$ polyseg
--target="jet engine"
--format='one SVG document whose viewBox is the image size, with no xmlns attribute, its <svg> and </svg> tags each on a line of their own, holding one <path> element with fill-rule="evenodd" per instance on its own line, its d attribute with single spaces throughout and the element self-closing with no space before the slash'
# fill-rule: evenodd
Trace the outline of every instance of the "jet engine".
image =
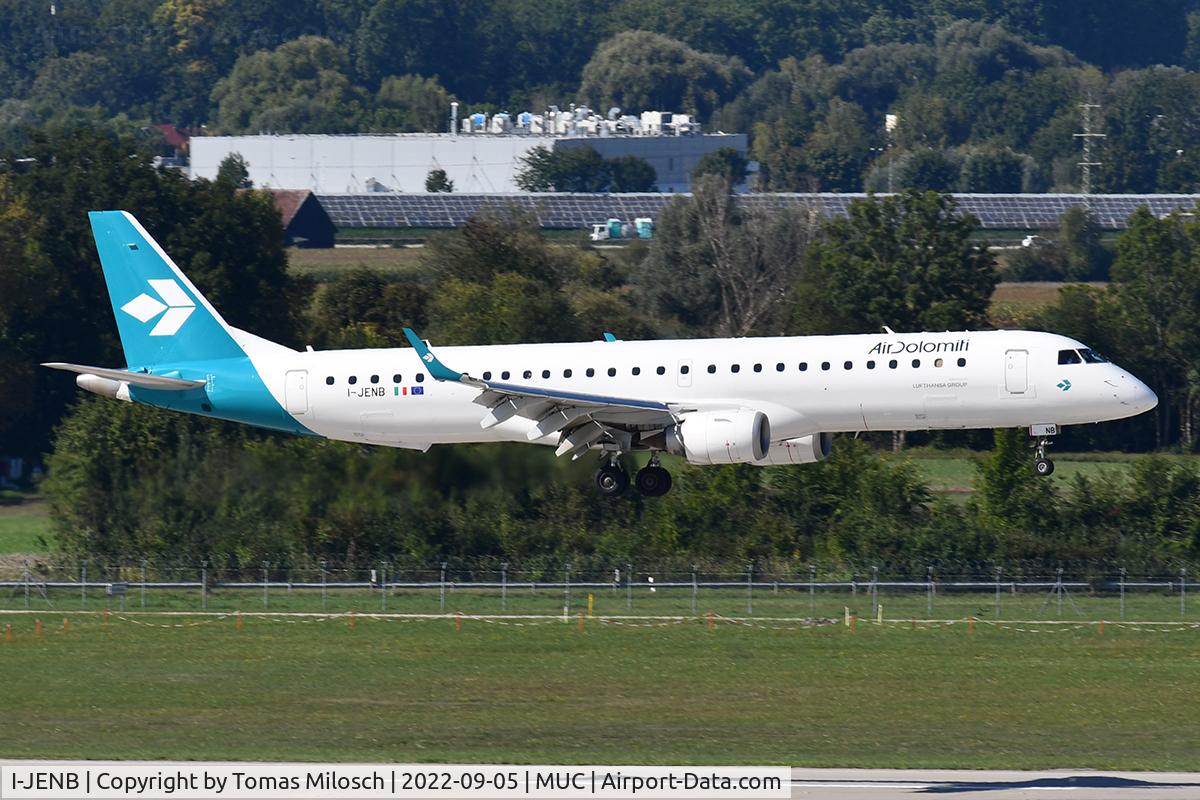
<svg viewBox="0 0 1200 800">
<path fill-rule="evenodd" d="M 721 411 L 695 412 L 685 415 L 682 421 L 665 430 L 666 450 L 672 454 L 684 456 L 689 463 L 701 465 L 743 463 L 751 463 L 767 457 L 770 446 L 770 421 L 764 413 L 743 408 Z"/>
<path fill-rule="evenodd" d="M 823 461 L 831 453 L 832 435 L 825 432 L 787 440 L 773 444 L 764 458 L 756 460 L 755 464 L 760 466 L 801 464 Z"/>
</svg>

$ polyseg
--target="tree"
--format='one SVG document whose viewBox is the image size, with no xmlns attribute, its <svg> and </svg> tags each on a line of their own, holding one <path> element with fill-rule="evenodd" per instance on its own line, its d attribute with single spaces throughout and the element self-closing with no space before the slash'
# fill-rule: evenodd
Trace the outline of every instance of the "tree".
<svg viewBox="0 0 1200 800">
<path fill-rule="evenodd" d="M 601 43 L 584 69 L 578 94 L 602 105 L 611 104 L 624 109 L 678 111 L 707 119 L 718 105 L 729 100 L 749 82 L 751 75 L 739 58 L 700 52 L 677 40 L 651 32 L 634 30 L 622 32 Z"/>
<path fill-rule="evenodd" d="M 899 177 L 899 187 L 925 191 L 944 192 L 952 191 L 959 183 L 959 167 L 944 151 L 931 149 L 923 149 L 912 153 Z"/>
<path fill-rule="evenodd" d="M 219 166 L 216 181 L 221 184 L 236 189 L 246 189 L 251 188 L 253 184 L 249 177 L 249 164 L 240 153 L 230 153 L 221 162 Z"/>
<path fill-rule="evenodd" d="M 739 151 L 731 147 L 721 147 L 716 150 L 705 153 L 699 160 L 691 173 L 692 182 L 698 181 L 701 176 L 715 176 L 733 185 L 738 185 L 745 181 L 747 173 L 748 161 Z"/>
<path fill-rule="evenodd" d="M 468 0 L 378 0 L 362 20 L 356 40 L 357 72 L 373 85 L 388 75 L 437 77 L 455 93 L 465 97 L 478 96 L 482 87 L 487 85 L 487 78 L 478 74 L 479 70 L 462 68 L 481 48 L 476 38 L 476 29 L 485 5 Z"/>
<path fill-rule="evenodd" d="M 372 131 L 397 132 L 442 132 L 446 130 L 450 113 L 450 104 L 456 99 L 437 80 L 412 75 L 384 77 L 376 96 L 373 111 L 367 116 L 367 127 Z"/>
<path fill-rule="evenodd" d="M 452 193 L 454 190 L 454 182 L 448 178 L 445 170 L 440 168 L 435 168 L 428 173 L 425 183 L 425 191 L 432 193 Z"/>
<path fill-rule="evenodd" d="M 632 155 L 627 155 L 607 159 L 605 163 L 610 177 L 610 184 L 607 190 L 618 193 L 639 193 L 652 192 L 656 190 L 657 173 L 653 166 L 643 158 Z"/>
<path fill-rule="evenodd" d="M 799 324 L 813 332 L 846 333 L 879 330 L 885 325 L 899 331 L 964 330 L 986 326 L 989 299 L 998 279 L 993 258 L 987 250 L 969 241 L 977 222 L 970 214 L 959 215 L 950 196 L 908 190 L 900 194 L 880 199 L 874 197 L 850 202 L 847 218 L 830 220 L 812 251 L 812 265 L 797 308 Z"/>
<path fill-rule="evenodd" d="M 352 84 L 348 75 L 349 61 L 345 51 L 327 39 L 315 36 L 304 36 L 270 51 L 262 51 L 239 58 L 228 76 L 217 83 L 210 96 L 216 105 L 216 122 L 219 129 L 230 134 L 266 130 L 294 133 L 332 133 L 353 131 L 357 126 L 366 101 L 366 93 Z"/>
<path fill-rule="evenodd" d="M 585 144 L 573 147 L 556 147 L 552 150 L 540 145 L 534 148 L 521 158 L 523 166 L 514 180 L 522 190 L 535 192 L 553 191 L 564 192 L 603 192 L 609 187 L 610 175 L 607 164 L 594 148 Z"/>
<path fill-rule="evenodd" d="M 657 306 L 704 332 L 725 336 L 742 336 L 776 331 L 784 299 L 804 267 L 806 253 L 816 233 L 816 216 L 803 209 L 746 209 L 739 205 L 727 180 L 708 174 L 694 182 L 692 198 L 676 198 L 661 219 L 649 252 L 638 277 Z"/>
<path fill-rule="evenodd" d="M 959 183 L 960 191 L 972 193 L 1018 193 L 1022 191 L 1025 168 L 1024 159 L 1009 149 L 993 147 L 971 150 L 963 162 Z"/>
</svg>

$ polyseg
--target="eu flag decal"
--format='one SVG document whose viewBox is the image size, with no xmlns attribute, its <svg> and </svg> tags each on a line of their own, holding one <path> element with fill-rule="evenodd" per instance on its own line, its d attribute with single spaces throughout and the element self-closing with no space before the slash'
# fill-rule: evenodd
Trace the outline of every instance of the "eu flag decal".
<svg viewBox="0 0 1200 800">
<path fill-rule="evenodd" d="M 424 395 L 424 387 L 420 386 L 415 386 L 411 388 L 411 395 Z"/>
</svg>

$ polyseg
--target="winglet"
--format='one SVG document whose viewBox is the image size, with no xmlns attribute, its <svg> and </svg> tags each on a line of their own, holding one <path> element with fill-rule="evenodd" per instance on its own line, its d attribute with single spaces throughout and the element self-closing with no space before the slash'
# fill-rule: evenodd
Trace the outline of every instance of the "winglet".
<svg viewBox="0 0 1200 800">
<path fill-rule="evenodd" d="M 461 381 L 464 377 L 462 373 L 457 372 L 448 368 L 433 354 L 428 346 L 411 328 L 405 327 L 403 331 L 410 344 L 417 353 L 420 359 L 424 362 L 431 376 L 435 379 L 441 381 Z"/>
<path fill-rule="evenodd" d="M 605 331 L 603 334 L 603 338 L 605 342 L 613 342 L 618 341 L 617 337 L 611 332 Z"/>
</svg>

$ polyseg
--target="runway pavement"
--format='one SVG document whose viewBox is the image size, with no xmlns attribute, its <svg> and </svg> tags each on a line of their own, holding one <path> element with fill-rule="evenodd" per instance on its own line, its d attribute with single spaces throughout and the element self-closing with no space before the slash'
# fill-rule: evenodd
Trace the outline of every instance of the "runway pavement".
<svg viewBox="0 0 1200 800">
<path fill-rule="evenodd" d="M 964 770 L 827 769 L 792 768 L 792 798 L 820 798 L 824 800 L 887 800 L 923 798 L 930 800 L 1038 800 L 1061 796 L 1075 800 L 1195 800 L 1200 797 L 1200 773 L 1154 773 L 1077 770 L 1022 771 Z"/>
</svg>

